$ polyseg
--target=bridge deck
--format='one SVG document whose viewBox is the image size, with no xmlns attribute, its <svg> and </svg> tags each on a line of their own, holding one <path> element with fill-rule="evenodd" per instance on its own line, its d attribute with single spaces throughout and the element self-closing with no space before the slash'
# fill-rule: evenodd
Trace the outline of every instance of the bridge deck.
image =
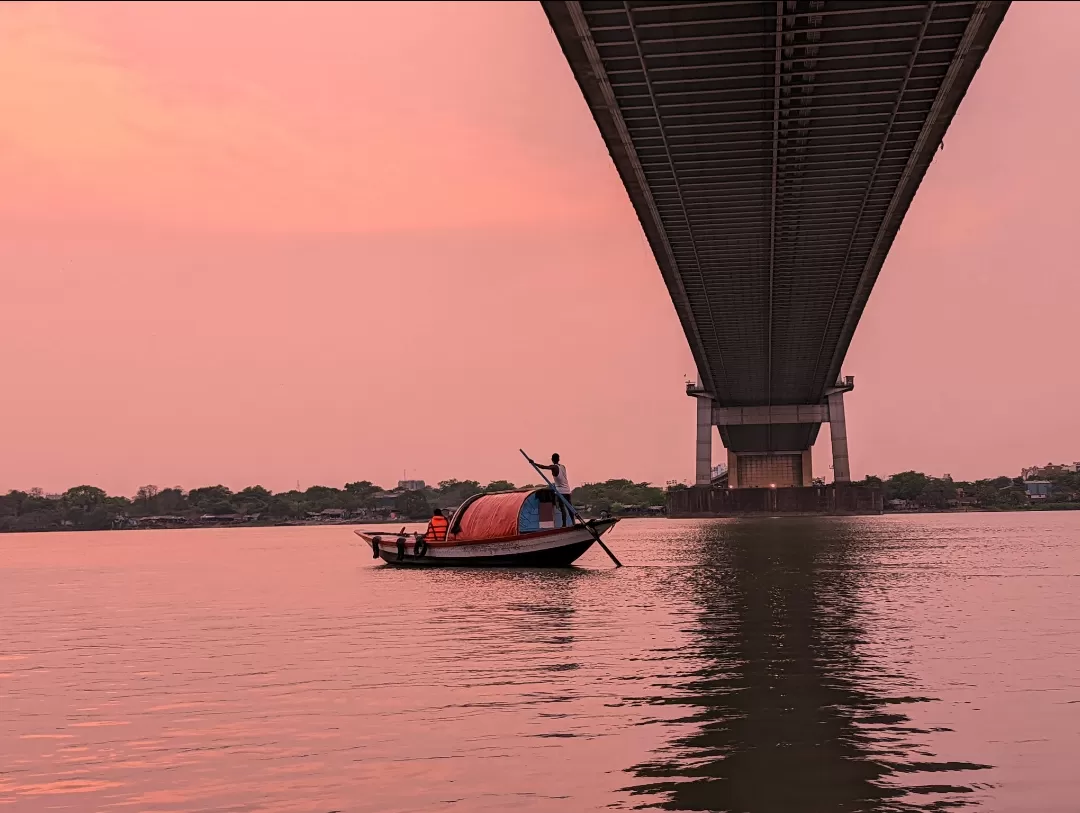
<svg viewBox="0 0 1080 813">
<path fill-rule="evenodd" d="M 912 198 L 1006 10 L 1007 2 L 859 2 L 787 1 L 781 2 L 543 2 L 544 8 L 629 193 L 665 279 L 696 360 L 702 385 L 723 407 L 817 403 L 836 378 L 868 296 Z M 721 430 L 726 444 L 736 451 L 807 448 L 817 433 L 817 425 L 729 427 Z"/>
</svg>

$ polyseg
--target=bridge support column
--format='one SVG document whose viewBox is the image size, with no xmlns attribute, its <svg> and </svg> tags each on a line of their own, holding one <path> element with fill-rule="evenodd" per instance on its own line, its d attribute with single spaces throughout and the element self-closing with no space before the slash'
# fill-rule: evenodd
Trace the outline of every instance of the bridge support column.
<svg viewBox="0 0 1080 813">
<path fill-rule="evenodd" d="M 706 395 L 696 395 L 697 412 L 695 484 L 701 486 L 711 486 L 712 460 L 712 432 L 713 422 L 712 418 L 713 402 L 712 398 Z"/>
<path fill-rule="evenodd" d="M 833 461 L 833 482 L 850 482 L 851 478 L 844 406 L 844 390 L 830 392 L 827 398 Z"/>
</svg>

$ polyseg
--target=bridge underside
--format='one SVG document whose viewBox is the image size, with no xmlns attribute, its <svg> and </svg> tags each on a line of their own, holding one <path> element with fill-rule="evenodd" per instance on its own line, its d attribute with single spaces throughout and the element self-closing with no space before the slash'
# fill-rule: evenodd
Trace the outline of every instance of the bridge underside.
<svg viewBox="0 0 1080 813">
<path fill-rule="evenodd" d="M 872 287 L 917 188 L 1009 4 L 1004 2 L 886 2 L 787 0 L 780 2 L 543 2 L 543 6 L 631 198 L 668 287 L 697 364 L 702 390 L 719 408 L 822 404 L 840 375 L 840 367 Z M 813 445 L 820 423 L 721 425 L 723 443 L 734 452 L 797 452 Z"/>
</svg>

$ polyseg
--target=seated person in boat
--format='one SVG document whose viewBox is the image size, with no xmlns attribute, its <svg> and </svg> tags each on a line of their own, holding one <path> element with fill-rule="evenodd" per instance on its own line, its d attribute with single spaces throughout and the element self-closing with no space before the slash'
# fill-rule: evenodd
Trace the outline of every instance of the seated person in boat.
<svg viewBox="0 0 1080 813">
<path fill-rule="evenodd" d="M 442 541 L 446 541 L 449 522 L 444 516 L 440 508 L 435 508 L 433 514 L 423 538 L 425 542 Z"/>
</svg>

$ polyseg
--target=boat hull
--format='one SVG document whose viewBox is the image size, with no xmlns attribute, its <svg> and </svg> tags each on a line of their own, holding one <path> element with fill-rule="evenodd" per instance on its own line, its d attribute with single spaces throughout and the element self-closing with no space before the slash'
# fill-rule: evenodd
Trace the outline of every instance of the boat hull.
<svg viewBox="0 0 1080 813">
<path fill-rule="evenodd" d="M 609 530 L 617 520 L 603 520 L 550 532 L 531 533 L 508 539 L 487 541 L 470 541 L 435 543 L 426 547 L 420 544 L 420 555 L 416 555 L 420 535 L 387 534 L 374 531 L 355 531 L 370 547 L 374 556 L 391 565 L 419 567 L 569 567 L 595 543 L 593 532 L 600 536 Z"/>
</svg>

